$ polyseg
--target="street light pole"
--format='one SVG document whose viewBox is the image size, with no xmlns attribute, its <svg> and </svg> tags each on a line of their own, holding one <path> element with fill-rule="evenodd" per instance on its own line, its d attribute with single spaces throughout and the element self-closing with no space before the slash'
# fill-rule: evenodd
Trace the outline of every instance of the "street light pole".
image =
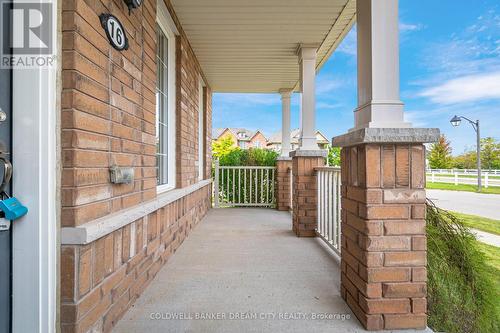
<svg viewBox="0 0 500 333">
<path fill-rule="evenodd" d="M 480 131 L 479 120 L 476 120 L 475 127 L 476 132 L 477 136 L 477 159 L 478 179 L 478 191 L 481 192 L 482 188 L 481 169 L 481 158 L 480 153 L 481 149 L 480 142 Z"/>
<path fill-rule="evenodd" d="M 481 168 L 481 158 L 480 153 L 481 149 L 480 142 L 480 125 L 479 120 L 473 121 L 463 116 L 457 116 L 455 115 L 450 121 L 451 124 L 455 127 L 459 126 L 461 122 L 462 118 L 468 121 L 472 126 L 476 133 L 477 138 L 477 146 L 476 150 L 477 158 L 477 173 L 478 177 L 477 181 L 478 185 L 478 190 L 480 193 L 482 189 Z"/>
</svg>

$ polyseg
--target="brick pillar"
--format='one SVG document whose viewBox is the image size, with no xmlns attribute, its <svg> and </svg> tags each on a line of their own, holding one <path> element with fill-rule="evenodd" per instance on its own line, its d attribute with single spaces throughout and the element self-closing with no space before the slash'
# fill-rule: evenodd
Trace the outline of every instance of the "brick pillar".
<svg viewBox="0 0 500 333">
<path fill-rule="evenodd" d="M 420 329 L 426 327 L 426 280 L 425 185 L 425 146 L 417 141 L 412 143 L 398 142 L 393 137 L 393 143 L 384 143 L 369 141 L 373 138 L 384 141 L 381 129 L 366 129 L 380 131 L 368 139 L 359 134 L 356 140 L 349 134 L 334 139 L 334 143 L 343 146 L 341 157 L 342 161 L 342 203 L 341 294 L 362 324 L 369 330 L 390 329 Z M 422 136 L 415 138 L 426 142 L 431 141 L 439 132 L 421 129 Z M 402 140 L 409 141 L 412 136 L 405 136 Z M 355 145 L 348 145 L 349 141 L 354 141 Z M 414 129 L 406 129 L 412 134 Z"/>
<path fill-rule="evenodd" d="M 317 185 L 315 171 L 315 167 L 320 167 L 325 165 L 325 161 L 326 151 L 321 151 L 317 150 L 311 151 L 307 150 L 305 151 L 298 150 L 292 152 L 292 172 L 293 182 L 292 195 L 293 223 L 292 228 L 295 234 L 299 237 L 316 237 L 317 215 Z"/>
<path fill-rule="evenodd" d="M 291 158 L 287 157 L 278 157 L 276 164 L 277 173 L 276 178 L 276 206 L 277 210 L 282 211 L 288 211 L 291 209 L 290 204 L 290 196 L 291 192 L 290 183 L 290 179 L 292 164 Z"/>
</svg>

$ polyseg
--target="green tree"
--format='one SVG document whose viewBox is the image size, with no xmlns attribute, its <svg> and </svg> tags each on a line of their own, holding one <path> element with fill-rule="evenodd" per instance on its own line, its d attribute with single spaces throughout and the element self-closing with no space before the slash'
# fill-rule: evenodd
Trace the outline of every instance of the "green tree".
<svg viewBox="0 0 500 333">
<path fill-rule="evenodd" d="M 452 167 L 452 158 L 451 154 L 452 150 L 449 142 L 444 135 L 441 135 L 438 141 L 432 144 L 429 154 L 429 164 L 432 169 L 446 169 Z"/>
<path fill-rule="evenodd" d="M 477 156 L 475 151 L 467 151 L 469 152 L 464 152 L 464 153 L 453 158 L 452 168 L 463 169 L 475 169 L 477 166 Z"/>
<path fill-rule="evenodd" d="M 228 135 L 218 140 L 212 142 L 212 153 L 215 158 L 220 158 L 230 153 L 235 150 L 239 150 L 239 148 L 235 146 L 235 145 L 234 141 L 232 137 Z"/>
<path fill-rule="evenodd" d="M 500 167 L 500 143 L 496 142 L 494 138 L 490 137 L 482 138 L 480 142 L 481 148 L 481 159 L 482 167 L 486 169 L 494 169 Z"/>
<path fill-rule="evenodd" d="M 329 167 L 330 166 L 340 166 L 341 164 L 341 157 L 340 159 L 341 153 L 341 148 L 339 147 L 333 147 L 329 145 L 328 148 L 328 155 L 327 159 Z"/>
</svg>

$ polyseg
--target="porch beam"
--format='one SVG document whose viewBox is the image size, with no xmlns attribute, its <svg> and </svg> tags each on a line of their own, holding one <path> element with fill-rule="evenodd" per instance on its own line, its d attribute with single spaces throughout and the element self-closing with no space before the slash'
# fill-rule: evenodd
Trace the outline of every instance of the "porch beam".
<svg viewBox="0 0 500 333">
<path fill-rule="evenodd" d="M 398 10 L 398 0 L 366 0 L 357 2 L 357 48 L 358 70 L 358 105 L 354 112 L 355 116 L 355 130 L 363 128 L 400 128 L 411 127 L 411 124 L 404 121 L 403 103 L 400 99 L 399 76 L 399 33 Z"/>
<path fill-rule="evenodd" d="M 301 94 L 300 125 L 299 150 L 319 150 L 316 140 L 315 117 L 315 87 L 316 65 L 316 59 L 317 45 L 309 45 L 301 44 L 297 50 L 297 54 L 299 59 L 300 73 L 299 86 Z"/>
<path fill-rule="evenodd" d="M 290 136 L 291 102 L 292 89 L 280 89 L 280 92 L 282 104 L 282 138 L 281 157 L 288 157 L 291 150 Z"/>
</svg>

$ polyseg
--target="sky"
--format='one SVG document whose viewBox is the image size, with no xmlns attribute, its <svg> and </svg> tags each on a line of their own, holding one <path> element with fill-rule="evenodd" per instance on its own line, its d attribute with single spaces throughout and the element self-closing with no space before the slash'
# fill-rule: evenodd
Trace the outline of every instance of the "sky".
<svg viewBox="0 0 500 333">
<path fill-rule="evenodd" d="M 466 122 L 455 128 L 448 121 L 456 114 L 480 121 L 482 138 L 490 136 L 500 140 L 500 3 L 496 0 L 418 0 L 399 0 L 401 100 L 405 103 L 405 120 L 411 122 L 414 127 L 438 127 L 451 142 L 454 156 L 475 148 L 476 137 L 473 128 Z M 356 33 L 355 26 L 316 76 L 316 127 L 329 138 L 342 134 L 352 128 L 354 123 L 353 112 L 357 105 L 356 60 Z M 213 127 L 242 127 L 254 130 L 261 129 L 267 136 L 281 129 L 281 103 L 279 94 L 218 94 L 213 95 Z M 298 128 L 299 97 L 295 93 L 292 102 L 292 128 Z"/>
</svg>

